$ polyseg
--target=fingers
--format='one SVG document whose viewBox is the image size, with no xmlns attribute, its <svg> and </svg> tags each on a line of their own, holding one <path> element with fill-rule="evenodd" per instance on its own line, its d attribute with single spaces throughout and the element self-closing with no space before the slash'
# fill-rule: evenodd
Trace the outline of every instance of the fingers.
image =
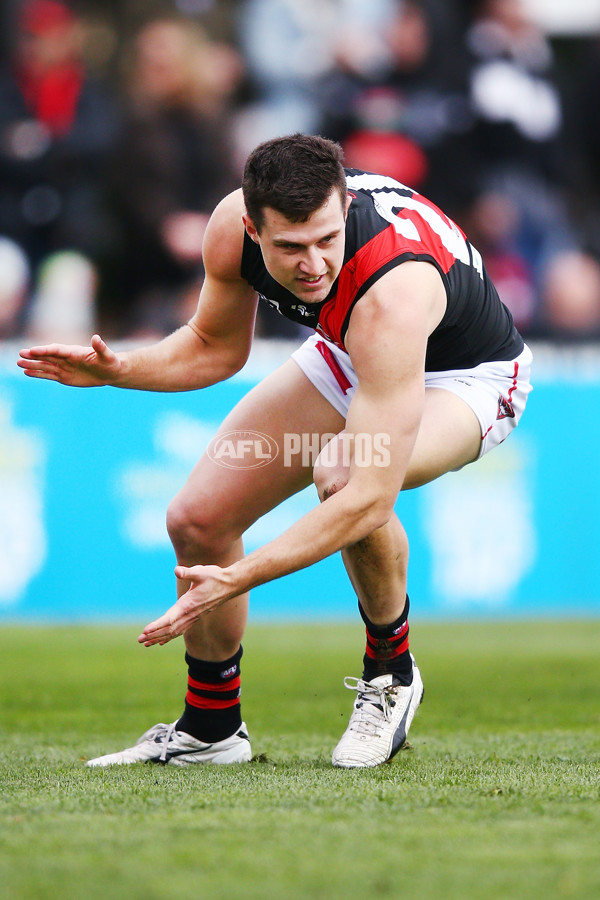
<svg viewBox="0 0 600 900">
<path fill-rule="evenodd" d="M 58 365 L 51 359 L 37 359 L 26 357 L 17 360 L 17 366 L 21 368 L 24 374 L 30 377 L 39 378 L 56 381 L 60 381 L 60 370 Z"/>
<path fill-rule="evenodd" d="M 84 358 L 89 354 L 89 347 L 54 343 L 46 345 L 38 345 L 33 347 L 21 349 L 19 355 L 18 365 L 22 365 L 22 360 L 28 361 L 61 360 L 70 360 Z M 98 334 L 94 334 L 91 339 L 91 346 L 98 356 L 107 357 L 112 360 L 114 355 L 102 338 Z"/>
<path fill-rule="evenodd" d="M 66 354 L 60 355 L 56 353 L 46 355 L 46 350 L 53 350 L 60 349 L 53 346 L 49 348 L 33 348 L 28 351 L 21 351 L 21 356 L 17 361 L 17 366 L 21 368 L 26 376 L 34 378 L 49 380 L 62 383 L 69 383 L 73 372 L 73 364 Z"/>
<path fill-rule="evenodd" d="M 137 639 L 139 643 L 147 647 L 153 646 L 157 644 L 163 645 L 180 636 L 189 628 L 195 616 L 189 622 L 186 616 L 174 621 L 168 613 L 153 622 L 146 625 L 142 632 Z"/>
<path fill-rule="evenodd" d="M 192 624 L 195 618 L 191 605 L 180 599 L 159 618 L 145 626 L 137 641 L 148 647 L 157 644 L 164 644 L 183 634 L 186 629 Z"/>
<path fill-rule="evenodd" d="M 202 616 L 218 608 L 232 596 L 229 591 L 224 592 L 222 581 L 216 575 L 222 575 L 222 570 L 216 566 L 204 566 L 198 565 L 190 568 L 178 564 L 175 568 L 175 574 L 178 579 L 191 582 L 191 586 L 163 616 L 145 626 L 137 641 L 147 647 L 164 644 L 183 634 L 196 621 Z"/>
<path fill-rule="evenodd" d="M 47 345 L 40 345 L 21 350 L 19 355 L 22 359 L 31 360 L 42 360 L 52 358 L 62 359 L 71 357 L 74 351 L 82 351 L 84 348 L 77 346 L 66 345 L 54 343 Z"/>
<path fill-rule="evenodd" d="M 91 337 L 91 346 L 53 344 L 33 347 L 21 350 L 17 365 L 28 375 L 55 381 L 68 385 L 80 387 L 88 387 L 111 383 L 112 374 L 120 367 L 118 358 L 97 333 Z"/>
<path fill-rule="evenodd" d="M 142 632 L 137 639 L 138 643 L 142 644 L 146 647 L 150 647 L 156 645 L 163 645 L 180 636 L 202 615 L 208 614 L 221 605 L 224 601 L 220 601 L 204 609 L 198 610 L 191 616 L 184 617 L 178 621 L 171 621 L 168 613 L 155 621 L 146 625 Z"/>
<path fill-rule="evenodd" d="M 168 613 L 146 626 L 138 638 L 138 642 L 148 647 L 158 644 L 163 645 L 183 633 L 183 629 L 180 630 L 172 620 L 172 618 Z"/>
<path fill-rule="evenodd" d="M 91 346 L 99 357 L 106 362 L 110 362 L 114 359 L 115 355 L 98 333 L 94 334 L 91 339 Z"/>
<path fill-rule="evenodd" d="M 58 381 L 59 379 L 58 373 L 54 366 L 50 366 L 45 364 L 36 365 L 30 364 L 26 365 L 19 362 L 18 365 L 22 368 L 25 375 L 31 377 Z"/>
<path fill-rule="evenodd" d="M 157 645 L 163 646 L 179 635 L 161 635 L 157 634 L 152 636 L 142 633 L 138 638 L 138 643 L 142 644 L 146 647 L 150 647 L 159 644 Z"/>
<path fill-rule="evenodd" d="M 228 598 L 198 600 L 198 598 L 184 600 L 182 596 L 182 598 L 162 616 L 145 626 L 137 641 L 147 647 L 153 646 L 157 644 L 163 645 L 185 633 L 188 628 L 202 616 L 210 613 L 222 605 Z M 187 573 L 191 571 L 183 567 L 177 567 Z M 187 593 L 184 597 L 189 598 L 191 592 Z"/>
<path fill-rule="evenodd" d="M 60 382 L 65 378 L 66 373 L 70 372 L 75 354 L 85 348 L 69 347 L 65 345 L 53 344 L 45 346 L 38 346 L 21 350 L 17 362 L 17 366 L 22 369 L 24 374 L 30 377 L 38 378 Z"/>
</svg>

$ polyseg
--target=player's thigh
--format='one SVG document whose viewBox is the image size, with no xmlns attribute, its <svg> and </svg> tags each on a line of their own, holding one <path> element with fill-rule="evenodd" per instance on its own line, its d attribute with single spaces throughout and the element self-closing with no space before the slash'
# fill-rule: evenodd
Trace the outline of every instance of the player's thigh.
<svg viewBox="0 0 600 900">
<path fill-rule="evenodd" d="M 316 389 L 293 360 L 289 360 L 249 391 L 227 416 L 191 474 L 179 499 L 200 515 L 207 509 L 228 529 L 241 533 L 262 515 L 312 482 L 312 461 L 305 453 L 285 451 L 291 446 L 298 447 L 297 435 L 306 442 L 316 435 L 335 434 L 344 427 L 344 419 Z M 267 463 L 247 452 L 252 443 L 253 435 L 265 436 L 271 448 L 278 448 Z M 264 452 L 268 444 L 261 444 L 259 436 L 257 446 L 259 453 Z M 236 447 L 241 448 L 236 459 Z"/>
<path fill-rule="evenodd" d="M 481 447 L 481 430 L 479 422 L 472 409 L 458 395 L 440 388 L 428 388 L 425 392 L 423 415 L 403 485 L 403 489 L 410 489 L 426 483 L 451 470 L 460 468 L 478 457 Z M 343 434 L 338 434 L 322 451 L 315 466 L 314 479 L 321 499 L 345 486 L 351 469 L 346 461 L 342 442 Z"/>
<path fill-rule="evenodd" d="M 438 388 L 428 388 L 425 392 L 424 409 L 418 433 L 405 478 L 403 489 L 410 489 L 429 482 L 449 471 L 457 469 L 477 459 L 481 448 L 481 428 L 476 415 L 466 402 L 452 392 Z"/>
</svg>

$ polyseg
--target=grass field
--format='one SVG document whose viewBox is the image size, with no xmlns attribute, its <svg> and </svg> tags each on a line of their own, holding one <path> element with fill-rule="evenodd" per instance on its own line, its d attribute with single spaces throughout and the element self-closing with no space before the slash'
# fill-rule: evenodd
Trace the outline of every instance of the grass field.
<svg viewBox="0 0 600 900">
<path fill-rule="evenodd" d="M 425 700 L 411 730 L 410 745 L 389 765 L 367 771 L 335 771 L 329 764 L 331 750 L 345 727 L 353 699 L 341 678 L 357 672 L 364 636 L 360 626 L 251 626 L 245 639 L 243 708 L 256 757 L 248 766 L 176 768 L 151 766 L 88 770 L 84 759 L 131 744 L 149 725 L 178 716 L 184 691 L 181 641 L 148 651 L 136 646 L 137 627 L 2 628 L 0 640 L 1 747 L 0 898 L 14 900 L 163 900 L 167 898 L 364 900 L 371 897 L 453 900 L 597 900 L 600 895 L 600 621 L 567 623 L 413 624 L 410 638 L 426 684 Z"/>
</svg>

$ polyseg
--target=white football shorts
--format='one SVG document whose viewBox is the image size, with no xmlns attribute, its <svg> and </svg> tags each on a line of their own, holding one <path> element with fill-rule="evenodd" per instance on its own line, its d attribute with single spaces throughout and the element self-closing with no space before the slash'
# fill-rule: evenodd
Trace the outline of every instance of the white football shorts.
<svg viewBox="0 0 600 900">
<path fill-rule="evenodd" d="M 482 440 L 480 457 L 503 441 L 518 424 L 531 388 L 530 375 L 532 356 L 530 349 L 526 344 L 521 354 L 515 360 L 487 362 L 472 368 L 425 373 L 425 387 L 447 390 L 461 397 L 474 412 L 480 424 Z M 358 381 L 348 354 L 316 333 L 310 336 L 291 356 L 315 387 L 345 419 Z"/>
</svg>

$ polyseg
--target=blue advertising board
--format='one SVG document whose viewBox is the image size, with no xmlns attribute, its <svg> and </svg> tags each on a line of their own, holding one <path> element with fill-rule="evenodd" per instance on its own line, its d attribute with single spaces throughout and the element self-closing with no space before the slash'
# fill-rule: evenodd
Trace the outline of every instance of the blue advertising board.
<svg viewBox="0 0 600 900">
<path fill-rule="evenodd" d="M 226 414 L 254 383 L 289 355 L 289 346 L 258 343 L 246 368 L 233 379 L 200 392 L 160 394 L 106 388 L 79 390 L 25 377 L 16 366 L 17 347 L 0 348 L 0 618 L 17 621 L 95 621 L 123 619 L 144 623 L 172 603 L 174 558 L 165 527 L 165 509 Z M 522 424 L 506 443 L 478 463 L 417 490 L 400 494 L 396 507 L 411 543 L 409 590 L 415 614 L 425 617 L 595 615 L 600 611 L 600 480 L 597 461 L 600 442 L 600 356 L 596 350 L 578 352 L 535 347 L 534 386 Z M 338 554 L 307 569 L 252 591 L 251 618 L 262 620 L 356 617 L 356 602 Z M 312 487 L 294 497 L 256 523 L 244 537 L 249 551 L 281 533 L 318 501 Z"/>
</svg>

